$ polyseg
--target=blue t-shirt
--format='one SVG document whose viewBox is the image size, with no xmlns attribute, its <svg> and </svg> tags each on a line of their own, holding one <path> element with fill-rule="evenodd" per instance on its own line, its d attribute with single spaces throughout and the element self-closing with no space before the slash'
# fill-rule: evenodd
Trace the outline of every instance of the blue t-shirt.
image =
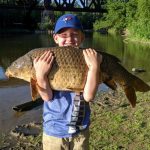
<svg viewBox="0 0 150 150">
<path fill-rule="evenodd" d="M 53 91 L 53 99 L 49 101 L 44 102 L 43 109 L 43 127 L 44 133 L 46 133 L 48 135 L 62 138 L 65 137 L 70 137 L 85 129 L 89 126 L 90 122 L 90 110 L 89 103 L 84 100 L 82 95 L 76 95 L 75 93 L 66 91 Z"/>
</svg>

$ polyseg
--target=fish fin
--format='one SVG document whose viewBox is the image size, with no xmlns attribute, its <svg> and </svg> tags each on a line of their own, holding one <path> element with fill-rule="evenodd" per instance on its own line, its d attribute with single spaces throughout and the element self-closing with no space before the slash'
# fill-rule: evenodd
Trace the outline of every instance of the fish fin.
<svg viewBox="0 0 150 150">
<path fill-rule="evenodd" d="M 102 75 L 102 80 L 107 86 L 113 90 L 116 90 L 117 86 L 115 82 L 112 77 L 107 74 L 108 73 L 103 72 Z"/>
<path fill-rule="evenodd" d="M 105 84 L 113 90 L 116 90 L 117 86 L 115 82 L 113 81 L 115 80 L 108 80 L 104 82 Z"/>
<path fill-rule="evenodd" d="M 37 83 L 35 79 L 31 78 L 30 81 L 31 95 L 33 101 L 35 101 L 38 97 L 39 99 L 38 86 L 37 88 Z"/>
<path fill-rule="evenodd" d="M 136 106 L 136 98 L 137 100 L 135 90 L 133 87 L 129 86 L 127 87 L 125 87 L 124 90 L 127 97 L 129 101 L 133 108 Z"/>
<path fill-rule="evenodd" d="M 139 78 L 135 76 L 134 75 L 134 79 L 132 80 L 134 87 L 136 91 L 145 92 L 149 91 L 150 90 L 150 86 L 143 81 Z"/>
</svg>

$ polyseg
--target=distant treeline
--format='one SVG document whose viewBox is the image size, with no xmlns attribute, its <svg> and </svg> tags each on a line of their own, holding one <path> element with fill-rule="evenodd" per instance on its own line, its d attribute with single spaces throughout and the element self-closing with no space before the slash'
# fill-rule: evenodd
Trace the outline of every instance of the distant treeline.
<svg viewBox="0 0 150 150">
<path fill-rule="evenodd" d="M 129 37 L 136 39 L 150 40 L 150 0 L 125 0 L 108 0 L 106 6 L 108 13 L 103 14 L 103 17 L 96 21 L 93 26 L 94 26 L 94 29 L 96 30 L 103 29 L 101 28 L 113 29 L 120 32 L 125 31 L 127 32 Z"/>
<path fill-rule="evenodd" d="M 150 40 L 150 0 L 107 0 L 107 2 L 105 8 L 107 9 L 107 13 L 98 13 L 76 12 L 69 12 L 77 14 L 82 22 L 84 29 L 92 29 L 92 28 L 96 31 L 103 29 L 108 30 L 110 30 L 109 31 L 113 29 L 114 31 L 127 33 L 129 38 L 130 37 L 135 39 L 139 39 Z M 56 12 L 46 13 L 48 14 L 52 14 L 44 17 L 46 18 L 42 18 L 42 13 L 43 12 L 30 9 L 31 10 L 26 10 L 25 8 L 22 10 L 14 10 L 16 9 L 8 10 L 0 10 L 0 27 L 1 29 L 6 28 L 15 28 L 13 27 L 20 28 L 27 28 L 31 30 L 40 29 L 38 28 L 44 29 L 48 29 L 52 30 L 55 22 L 59 16 L 65 13 L 70 13 L 68 12 Z"/>
</svg>

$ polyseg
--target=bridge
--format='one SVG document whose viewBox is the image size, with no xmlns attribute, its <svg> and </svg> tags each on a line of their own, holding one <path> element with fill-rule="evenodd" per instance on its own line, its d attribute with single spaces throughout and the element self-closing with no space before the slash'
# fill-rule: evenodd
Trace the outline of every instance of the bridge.
<svg viewBox="0 0 150 150">
<path fill-rule="evenodd" d="M 101 13 L 106 12 L 105 6 L 106 0 L 0 0 L 0 9 L 17 9 L 40 10 L 44 10 L 59 11 L 68 11 L 85 12 L 97 12 Z"/>
</svg>

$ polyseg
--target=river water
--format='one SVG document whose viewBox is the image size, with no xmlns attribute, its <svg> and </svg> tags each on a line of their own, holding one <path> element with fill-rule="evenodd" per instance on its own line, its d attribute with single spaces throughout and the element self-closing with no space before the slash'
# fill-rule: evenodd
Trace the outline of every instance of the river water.
<svg viewBox="0 0 150 150">
<path fill-rule="evenodd" d="M 0 133 L 4 133 L 9 131 L 17 125 L 24 123 L 28 123 L 34 120 L 37 122 L 41 121 L 42 117 L 42 108 L 38 107 L 35 109 L 22 113 L 17 113 L 12 110 L 12 106 L 18 105 L 31 100 L 29 85 L 28 83 L 21 81 L 17 79 L 6 80 L 4 73 L 6 68 L 16 59 L 29 51 L 34 48 L 43 47 L 48 47 L 55 46 L 52 36 L 45 34 L 14 34 L 12 35 L 4 35 L 0 37 Z M 137 75 L 146 82 L 150 82 L 150 66 L 149 68 L 150 60 L 150 46 L 145 46 L 135 43 L 129 43 L 123 42 L 123 37 L 116 35 L 102 35 L 96 32 L 93 33 L 91 32 L 86 33 L 86 37 L 82 47 L 91 47 L 96 49 L 105 51 L 116 56 L 121 60 L 123 65 L 131 72 L 132 68 L 142 68 L 146 70 L 146 72 Z"/>
</svg>

